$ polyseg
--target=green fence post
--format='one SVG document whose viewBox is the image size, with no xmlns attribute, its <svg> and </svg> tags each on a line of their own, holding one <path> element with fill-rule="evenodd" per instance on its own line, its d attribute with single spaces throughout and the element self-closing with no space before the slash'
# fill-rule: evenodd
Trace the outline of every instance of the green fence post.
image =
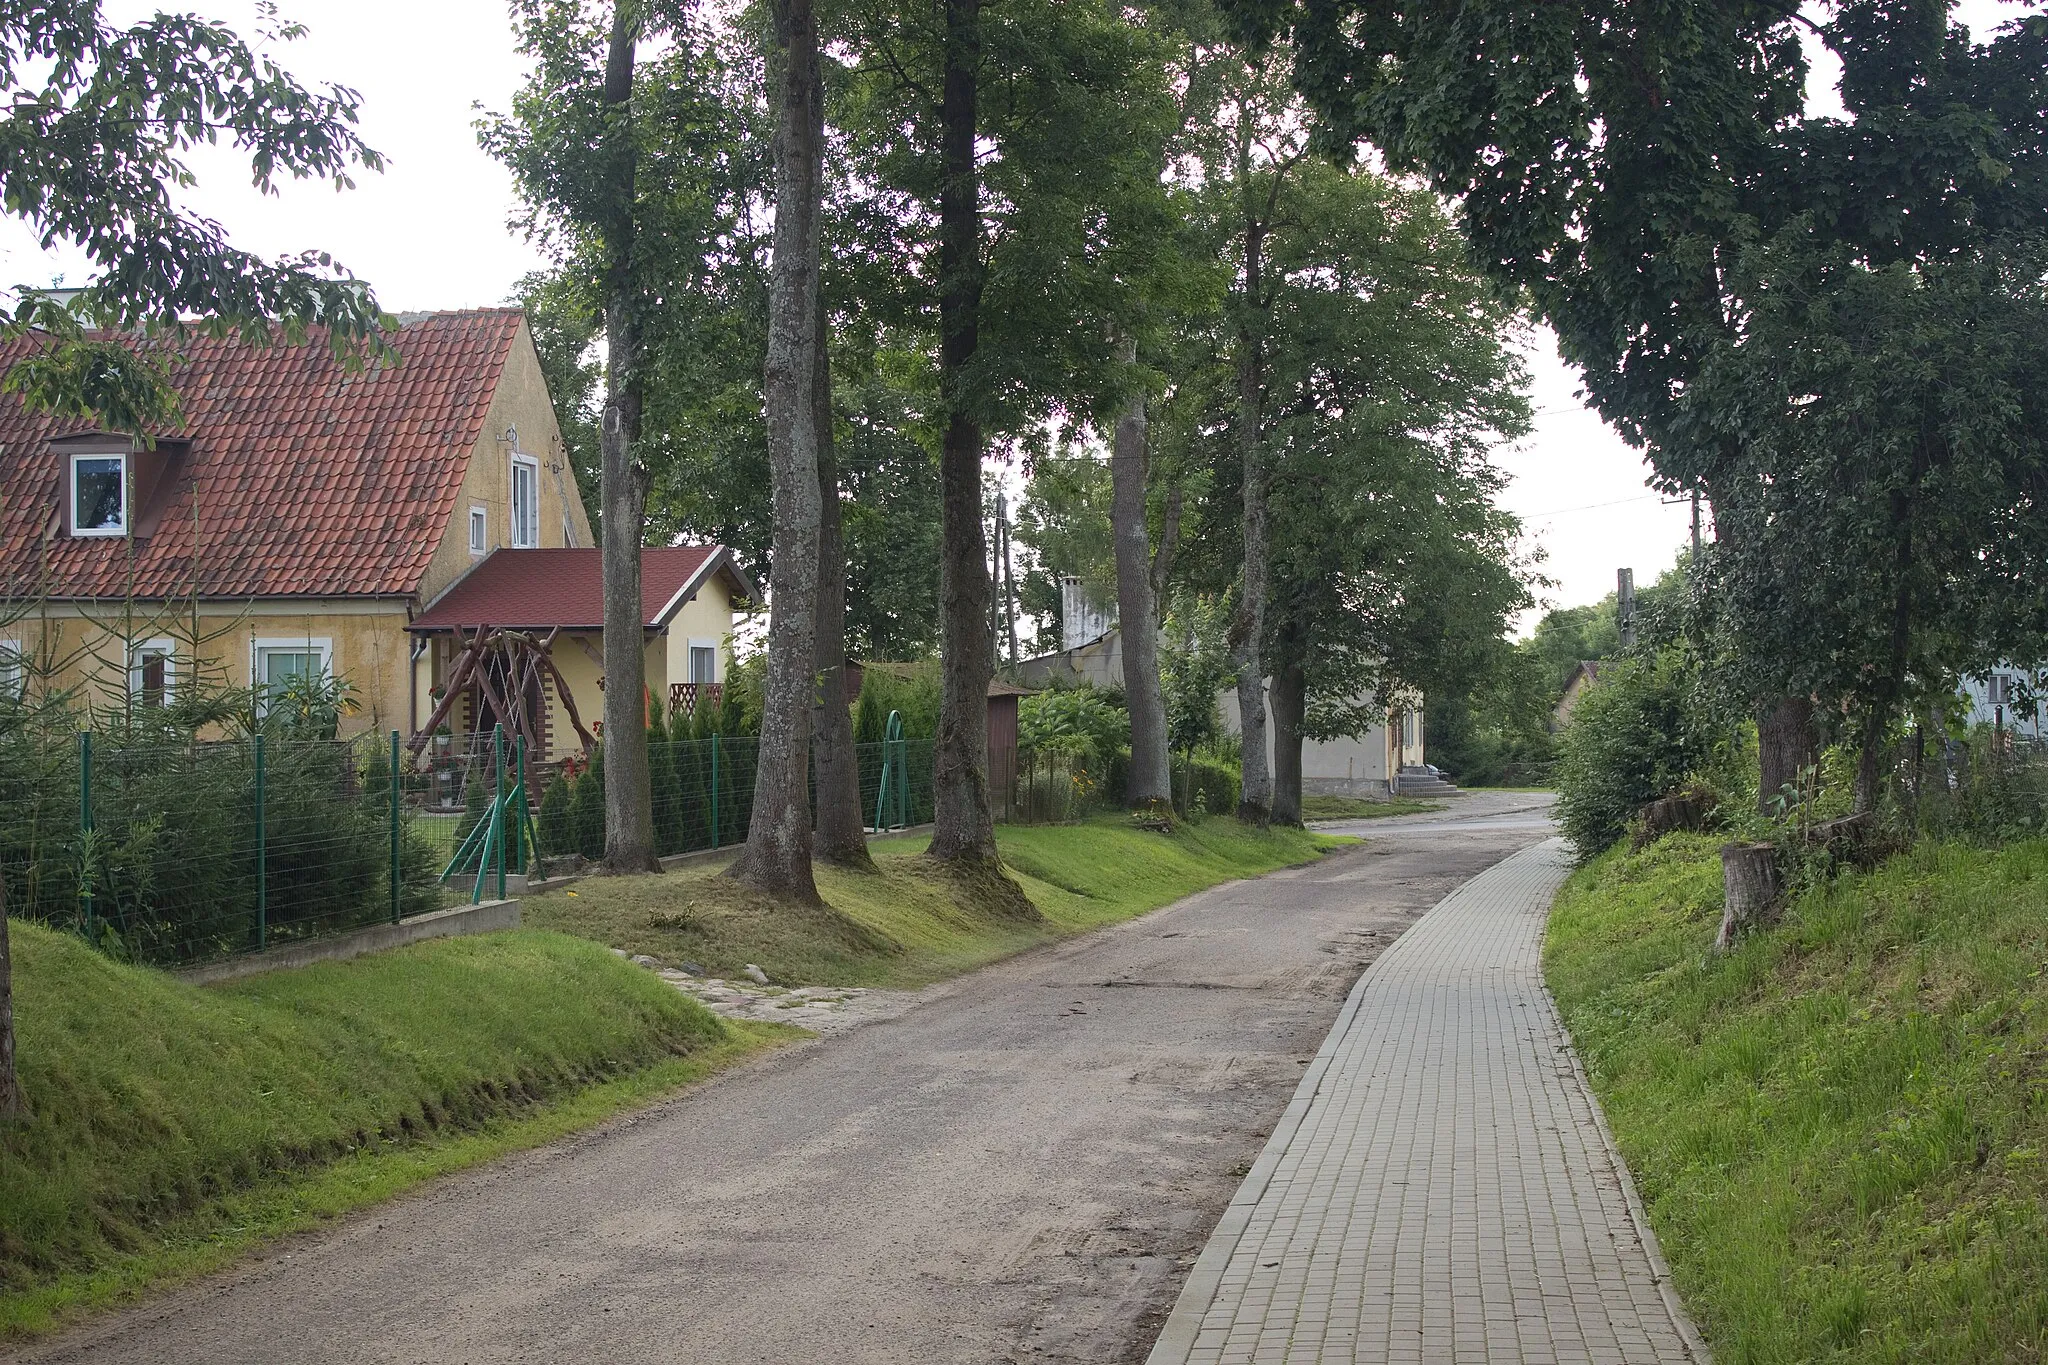
<svg viewBox="0 0 2048 1365">
<path fill-rule="evenodd" d="M 524 734 L 515 737 L 516 780 L 513 793 L 517 808 L 513 821 L 513 846 L 517 865 L 523 874 L 531 864 L 534 850 L 528 846 L 527 824 L 530 817 L 526 786 L 527 777 L 525 757 Z"/>
<path fill-rule="evenodd" d="M 91 857 L 93 822 L 91 790 L 91 731 L 81 730 L 79 734 L 80 791 L 80 891 L 85 936 L 89 942 L 95 939 L 95 912 L 92 882 L 94 870 Z"/>
<path fill-rule="evenodd" d="M 719 847 L 720 834 L 719 803 L 719 786 L 720 748 L 719 735 L 715 732 L 711 737 L 710 800 L 711 848 L 715 850 Z"/>
<path fill-rule="evenodd" d="M 257 919 L 257 951 L 263 950 L 267 944 L 267 862 L 265 804 L 265 737 L 259 733 L 254 740 L 254 796 L 255 808 Z"/>
<path fill-rule="evenodd" d="M 400 733 L 395 729 L 390 732 L 389 836 L 390 840 L 390 919 L 394 925 L 401 919 L 401 804 Z"/>
<path fill-rule="evenodd" d="M 502 722 L 494 725 L 494 753 L 496 796 L 493 806 L 494 840 L 496 847 L 496 873 L 497 899 L 504 900 L 506 895 L 504 811 L 506 787 L 505 782 L 505 758 Z M 483 870 L 480 866 L 479 873 L 480 878 Z"/>
</svg>

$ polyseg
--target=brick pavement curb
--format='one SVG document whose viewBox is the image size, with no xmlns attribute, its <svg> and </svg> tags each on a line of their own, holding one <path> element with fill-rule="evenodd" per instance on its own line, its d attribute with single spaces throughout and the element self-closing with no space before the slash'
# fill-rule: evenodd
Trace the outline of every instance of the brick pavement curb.
<svg viewBox="0 0 2048 1365">
<path fill-rule="evenodd" d="M 1240 1185 L 1192 1269 L 1147 1359 L 1147 1365 L 1182 1365 L 1197 1349 L 1200 1333 L 1260 1203 L 1321 1092 L 1376 974 L 1371 966 L 1359 978 L 1257 1160 Z M 1682 1352 L 1697 1365 L 1710 1365 L 1711 1355 L 1688 1318 L 1671 1283 L 1670 1274 L 1633 1181 L 1617 1147 L 1581 1061 L 1541 973 L 1539 936 L 1536 976 L 1542 1004 L 1572 1066 L 1570 1082 L 1584 1102 L 1611 1170 L 1616 1174 L 1627 1216 Z M 1554 856 L 1563 844 L 1555 838 L 1526 847 L 1495 865 L 1496 870 L 1520 858 Z M 1405 937 L 1495 869 L 1491 869 L 1450 892 L 1404 933 Z"/>
</svg>

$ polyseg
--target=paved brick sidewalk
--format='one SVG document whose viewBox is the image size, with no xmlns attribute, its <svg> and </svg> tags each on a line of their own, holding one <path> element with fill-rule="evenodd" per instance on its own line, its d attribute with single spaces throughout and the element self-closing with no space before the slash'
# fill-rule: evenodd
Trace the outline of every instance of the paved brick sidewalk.
<svg viewBox="0 0 2048 1365">
<path fill-rule="evenodd" d="M 1705 1353 L 1667 1286 L 1662 1263 L 1540 976 L 1540 945 L 1547 907 L 1569 868 L 1559 840 L 1517 853 L 1442 900 L 1364 974 L 1273 1135 L 1192 1271 L 1148 1365 L 1296 1365 L 1301 1362 L 1510 1362 L 1612 1365 L 1705 1360 Z"/>
</svg>

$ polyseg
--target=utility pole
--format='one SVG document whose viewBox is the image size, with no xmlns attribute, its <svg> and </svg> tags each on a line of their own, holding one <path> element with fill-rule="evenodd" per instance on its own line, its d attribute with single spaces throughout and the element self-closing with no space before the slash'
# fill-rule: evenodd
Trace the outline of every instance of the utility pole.
<svg viewBox="0 0 2048 1365">
<path fill-rule="evenodd" d="M 988 603 L 988 624 L 992 663 L 999 669 L 1001 665 L 1001 606 L 1000 595 L 1002 588 L 1001 565 L 1001 528 L 1003 517 L 1003 494 L 998 484 L 987 540 L 989 555 L 990 585 L 991 591 Z"/>
<path fill-rule="evenodd" d="M 1617 612 L 1621 643 L 1624 649 L 1631 648 L 1636 641 L 1636 608 L 1632 568 L 1620 568 L 1617 572 Z"/>
<path fill-rule="evenodd" d="M 1007 518 L 1006 504 L 999 495 L 998 504 L 1002 571 L 1002 590 L 1009 665 L 1014 667 L 1018 659 L 1018 648 L 1016 628 L 1016 603 L 1013 565 L 1010 541 L 1010 524 Z"/>
<path fill-rule="evenodd" d="M 1693 490 L 1691 496 L 1691 566 L 1696 577 L 1698 571 L 1701 552 L 1701 496 L 1697 485 Z"/>
</svg>

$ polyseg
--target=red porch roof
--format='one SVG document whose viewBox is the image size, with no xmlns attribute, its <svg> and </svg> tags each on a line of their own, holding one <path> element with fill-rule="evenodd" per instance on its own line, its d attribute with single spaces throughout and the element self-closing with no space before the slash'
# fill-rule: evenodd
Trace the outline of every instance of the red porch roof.
<svg viewBox="0 0 2048 1365">
<path fill-rule="evenodd" d="M 437 633 L 481 626 L 517 629 L 601 630 L 604 622 L 600 549 L 594 548 L 552 549 L 502 549 L 496 550 L 433 602 L 408 628 L 417 633 Z M 642 621 L 649 630 L 663 626 L 711 575 L 725 573 L 737 596 L 754 596 L 755 590 L 725 547 L 712 545 L 647 548 L 642 551 Z"/>
</svg>

